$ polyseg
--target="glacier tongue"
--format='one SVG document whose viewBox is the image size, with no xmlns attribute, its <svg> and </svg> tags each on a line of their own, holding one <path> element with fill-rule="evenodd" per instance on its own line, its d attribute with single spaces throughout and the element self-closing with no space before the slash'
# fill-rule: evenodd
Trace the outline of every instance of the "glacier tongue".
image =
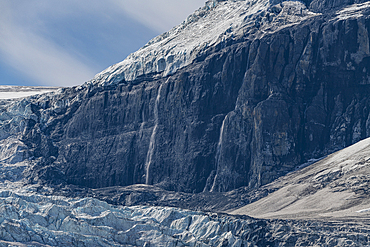
<svg viewBox="0 0 370 247">
<path fill-rule="evenodd" d="M 243 220 L 225 216 L 166 207 L 158 207 L 136 206 L 130 207 L 110 205 L 106 202 L 93 198 L 71 198 L 60 196 L 49 196 L 44 194 L 53 194 L 53 189 L 46 186 L 36 185 L 25 185 L 23 173 L 34 164 L 32 160 L 23 159 L 19 162 L 9 162 L 9 159 L 3 159 L 0 164 L 0 246 L 226 246 L 245 246 L 252 240 L 247 240 L 246 235 L 253 231 L 256 220 L 251 219 Z M 18 157 L 13 154 L 8 157 Z"/>
<path fill-rule="evenodd" d="M 116 207 L 93 198 L 73 199 L 54 196 L 44 196 L 23 188 L 16 191 L 0 190 L 0 246 L 9 246 L 10 242 L 28 244 L 32 246 L 48 245 L 53 246 L 140 246 L 171 246 L 220 246 L 226 244 L 230 246 L 247 246 L 247 241 L 241 237 L 253 230 L 249 225 L 253 220 L 226 219 L 225 217 L 197 212 L 172 208 L 139 206 L 133 207 Z"/>
<path fill-rule="evenodd" d="M 239 218 L 223 214 L 199 212 L 167 207 L 141 206 L 114 206 L 94 198 L 68 198 L 61 196 L 46 196 L 36 192 L 49 189 L 48 187 L 32 186 L 21 187 L 19 183 L 7 184 L 7 188 L 0 188 L 0 246 L 174 246 L 203 246 L 231 246 L 235 247 L 248 246 L 334 246 L 333 242 L 341 246 L 363 246 L 368 244 L 369 228 L 365 225 L 361 227 L 349 224 L 327 223 L 319 221 L 261 220 L 244 216 Z"/>
</svg>

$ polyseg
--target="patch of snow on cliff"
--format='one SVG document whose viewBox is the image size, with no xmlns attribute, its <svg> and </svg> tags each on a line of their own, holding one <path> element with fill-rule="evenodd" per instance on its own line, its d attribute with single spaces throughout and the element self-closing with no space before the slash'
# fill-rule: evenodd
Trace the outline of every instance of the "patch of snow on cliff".
<svg viewBox="0 0 370 247">
<path fill-rule="evenodd" d="M 369 9 L 370 7 L 370 1 L 360 4 L 354 4 L 341 10 L 337 12 L 337 17 L 339 20 L 343 20 L 351 18 L 359 18 L 363 16 L 364 14 L 368 15 L 367 11 L 366 13 L 362 12 L 365 11 Z"/>
<path fill-rule="evenodd" d="M 366 208 L 368 209 L 363 209 L 355 212 L 359 213 L 366 213 L 370 211 L 370 208 Z"/>
</svg>

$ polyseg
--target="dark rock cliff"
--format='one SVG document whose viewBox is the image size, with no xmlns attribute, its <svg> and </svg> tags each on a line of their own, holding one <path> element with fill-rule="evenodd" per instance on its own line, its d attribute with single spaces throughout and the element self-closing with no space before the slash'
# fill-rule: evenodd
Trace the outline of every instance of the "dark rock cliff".
<svg viewBox="0 0 370 247">
<path fill-rule="evenodd" d="M 262 32 L 259 20 L 271 19 L 273 14 L 278 14 L 284 6 L 280 5 L 269 12 L 259 14 L 254 27 L 245 27 L 244 35 L 234 36 L 204 50 L 196 56 L 193 62 L 170 75 L 149 74 L 130 81 L 104 86 L 87 85 L 79 88 L 69 88 L 51 98 L 39 97 L 32 101 L 32 111 L 38 118 L 29 119 L 22 133 L 22 141 L 27 145 L 30 155 L 38 162 L 28 172 L 29 181 L 65 182 L 93 188 L 144 183 L 157 185 L 165 189 L 188 192 L 215 191 L 228 191 L 242 186 L 259 187 L 285 174 L 309 159 L 319 157 L 352 144 L 370 135 L 370 50 L 369 46 L 370 8 L 366 4 L 359 8 L 338 13 L 344 5 L 360 1 L 327 1 L 307 1 L 311 10 L 322 13 L 272 32 Z"/>
</svg>

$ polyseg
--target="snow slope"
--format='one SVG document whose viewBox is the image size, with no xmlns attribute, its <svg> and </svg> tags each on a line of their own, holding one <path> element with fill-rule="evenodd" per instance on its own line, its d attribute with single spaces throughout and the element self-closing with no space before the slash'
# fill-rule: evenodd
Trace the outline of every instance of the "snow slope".
<svg viewBox="0 0 370 247">
<path fill-rule="evenodd" d="M 289 218 L 298 219 L 317 218 L 321 219 L 325 218 L 342 219 L 340 218 L 363 219 L 368 219 L 370 215 L 368 208 L 370 208 L 370 199 L 369 195 L 370 189 L 369 183 L 370 179 L 370 137 L 349 147 L 330 155 L 323 159 L 303 169 L 291 173 L 279 179 L 268 186 L 280 189 L 253 203 L 236 210 L 231 210 L 230 214 L 246 214 L 254 217 L 263 218 Z"/>
<path fill-rule="evenodd" d="M 5 99 L 15 99 L 27 97 L 34 95 L 52 92 L 56 91 L 60 88 L 54 87 L 36 87 L 16 86 L 6 86 L 0 85 L 0 100 Z"/>
</svg>

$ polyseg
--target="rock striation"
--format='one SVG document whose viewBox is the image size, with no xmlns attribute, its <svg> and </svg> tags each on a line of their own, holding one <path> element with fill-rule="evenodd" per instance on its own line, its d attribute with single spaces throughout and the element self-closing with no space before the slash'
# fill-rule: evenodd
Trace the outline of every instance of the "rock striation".
<svg viewBox="0 0 370 247">
<path fill-rule="evenodd" d="M 180 25 L 151 41 L 144 47 L 121 62 L 107 69 L 88 82 L 78 87 L 61 89 L 56 93 L 32 96 L 19 101 L 4 103 L 1 107 L 1 161 L 13 163 L 28 159 L 31 165 L 25 174 L 29 183 L 47 182 L 56 184 L 63 183 L 95 188 L 141 184 L 155 185 L 168 190 L 184 192 L 225 192 L 244 186 L 258 188 L 291 171 L 309 159 L 320 157 L 370 136 L 369 99 L 370 80 L 369 21 L 370 2 L 314 1 L 310 2 L 257 0 L 259 1 L 209 1 Z"/>
</svg>

